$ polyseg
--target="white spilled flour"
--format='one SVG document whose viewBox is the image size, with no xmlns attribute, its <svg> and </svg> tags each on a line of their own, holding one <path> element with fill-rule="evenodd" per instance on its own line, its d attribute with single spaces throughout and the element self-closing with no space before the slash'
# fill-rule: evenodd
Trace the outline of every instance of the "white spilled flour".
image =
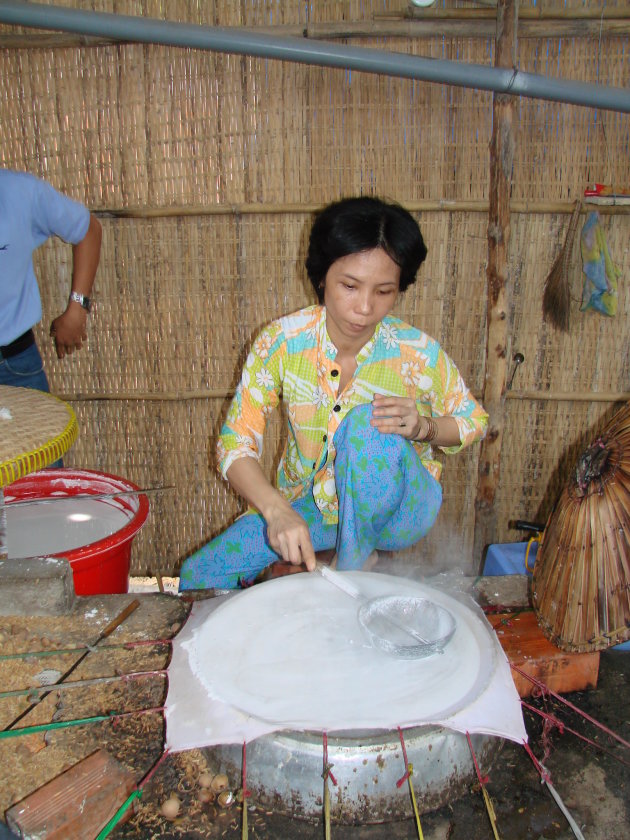
<svg viewBox="0 0 630 840">
<path fill-rule="evenodd" d="M 8 557 L 14 559 L 61 553 L 86 546 L 112 535 L 127 525 L 133 513 L 126 511 L 118 505 L 91 499 L 65 500 L 57 502 L 16 506 L 6 505 Z"/>
<path fill-rule="evenodd" d="M 372 647 L 357 619 L 358 602 L 319 576 L 306 574 L 293 575 L 245 590 L 214 611 L 186 644 L 192 670 L 210 697 L 258 719 L 287 728 L 345 729 L 393 727 L 442 720 L 474 702 L 487 686 L 495 667 L 495 643 L 486 624 L 474 611 L 449 596 L 411 580 L 367 573 L 353 573 L 351 579 L 366 597 L 398 595 L 425 597 L 446 608 L 455 618 L 458 628 L 443 653 L 413 660 L 397 658 Z"/>
<path fill-rule="evenodd" d="M 2 420 L 9 421 L 13 419 L 12 415 L 9 409 L 5 407 L 0 407 L 0 420 Z"/>
</svg>

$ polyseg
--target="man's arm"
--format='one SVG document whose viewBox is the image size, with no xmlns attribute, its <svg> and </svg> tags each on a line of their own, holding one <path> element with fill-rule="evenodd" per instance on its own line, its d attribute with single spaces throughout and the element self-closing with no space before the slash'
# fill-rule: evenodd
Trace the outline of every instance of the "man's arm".
<svg viewBox="0 0 630 840">
<path fill-rule="evenodd" d="M 91 295 L 95 277 L 99 262 L 102 236 L 101 223 L 91 214 L 89 226 L 84 239 L 73 247 L 73 271 L 71 291 L 89 299 Z M 70 299 L 65 311 L 51 323 L 50 334 L 54 338 L 57 355 L 60 359 L 76 350 L 81 349 L 83 341 L 87 339 L 86 327 L 88 312 L 81 303 Z"/>
</svg>

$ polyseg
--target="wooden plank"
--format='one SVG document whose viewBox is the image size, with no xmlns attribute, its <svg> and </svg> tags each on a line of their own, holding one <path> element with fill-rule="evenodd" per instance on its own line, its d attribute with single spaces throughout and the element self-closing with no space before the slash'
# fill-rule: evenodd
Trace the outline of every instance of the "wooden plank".
<svg viewBox="0 0 630 840">
<path fill-rule="evenodd" d="M 104 750 L 98 750 L 11 807 L 6 813 L 7 825 L 21 837 L 36 837 L 40 840 L 85 840 L 98 834 L 135 789 L 135 780 L 131 773 L 120 765 L 116 759 Z M 131 805 L 123 817 L 122 822 L 130 817 L 134 809 Z"/>
<path fill-rule="evenodd" d="M 596 688 L 597 684 L 600 654 L 596 652 L 582 653 L 569 653 L 554 646 L 544 635 L 538 624 L 533 610 L 519 613 L 506 613 L 489 616 L 489 620 L 511 664 L 543 683 L 555 692 L 560 694 L 579 690 Z M 512 673 L 517 690 L 521 698 L 531 696 L 535 686 L 527 679 L 512 668 Z"/>
</svg>

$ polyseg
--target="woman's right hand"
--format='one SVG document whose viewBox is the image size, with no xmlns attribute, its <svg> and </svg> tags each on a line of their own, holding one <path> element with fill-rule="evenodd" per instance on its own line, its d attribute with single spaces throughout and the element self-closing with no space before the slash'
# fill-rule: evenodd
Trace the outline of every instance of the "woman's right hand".
<svg viewBox="0 0 630 840">
<path fill-rule="evenodd" d="M 258 462 L 249 456 L 234 460 L 227 472 L 227 478 L 231 485 L 248 503 L 259 511 L 267 523 L 267 535 L 271 548 L 286 562 L 296 565 L 304 564 L 308 571 L 314 571 L 316 564 L 316 560 L 307 523 L 292 507 L 288 501 L 273 487 L 264 474 Z"/>
<path fill-rule="evenodd" d="M 308 571 L 314 571 L 316 564 L 315 552 L 313 548 L 307 523 L 291 506 L 285 499 L 281 498 L 277 509 L 267 513 L 265 517 L 267 524 L 267 534 L 270 546 L 286 562 L 296 565 L 304 564 Z"/>
</svg>

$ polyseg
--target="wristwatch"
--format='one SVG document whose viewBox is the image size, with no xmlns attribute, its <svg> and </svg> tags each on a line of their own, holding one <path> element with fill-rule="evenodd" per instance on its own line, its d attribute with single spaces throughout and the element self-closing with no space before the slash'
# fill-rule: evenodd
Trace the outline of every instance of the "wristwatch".
<svg viewBox="0 0 630 840">
<path fill-rule="evenodd" d="M 79 303 L 89 314 L 91 307 L 91 302 L 90 298 L 76 291 L 72 291 L 70 295 L 70 300 Z"/>
</svg>

